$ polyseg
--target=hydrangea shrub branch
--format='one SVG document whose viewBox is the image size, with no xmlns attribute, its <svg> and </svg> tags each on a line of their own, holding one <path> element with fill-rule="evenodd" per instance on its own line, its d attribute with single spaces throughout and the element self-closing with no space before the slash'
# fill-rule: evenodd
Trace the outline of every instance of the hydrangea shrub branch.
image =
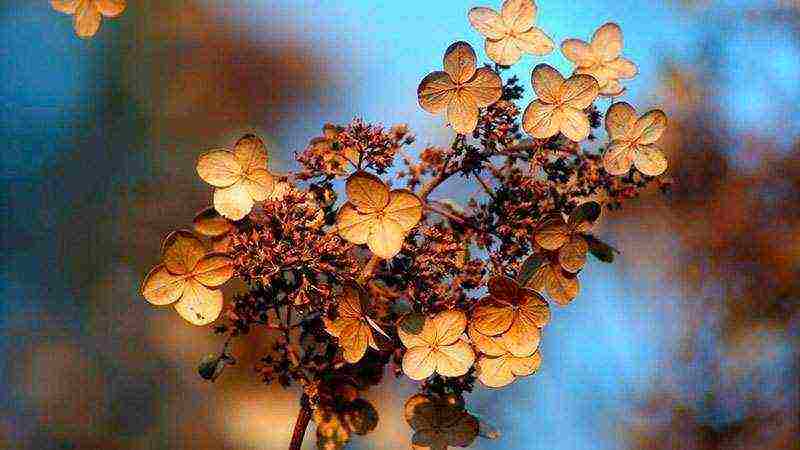
<svg viewBox="0 0 800 450">
<path fill-rule="evenodd" d="M 480 65 L 476 51 L 462 40 L 444 50 L 441 66 L 422 78 L 417 91 L 419 105 L 430 114 L 441 114 L 455 134 L 450 145 L 413 148 L 416 140 L 405 125 L 385 127 L 358 119 L 346 124 L 328 124 L 295 157 L 299 169 L 285 175 L 271 172 L 268 151 L 260 137 L 248 134 L 229 147 L 201 153 L 195 170 L 213 189 L 211 205 L 199 211 L 190 230 L 173 231 L 163 242 L 161 262 L 145 277 L 141 293 L 152 305 L 173 305 L 182 318 L 198 326 L 215 322 L 213 332 L 226 337 L 224 350 L 201 363 L 200 374 L 213 381 L 234 361 L 238 337 L 255 332 L 268 332 L 272 339 L 255 370 L 264 382 L 301 387 L 301 409 L 289 449 L 299 449 L 309 421 L 315 421 L 318 448 L 343 448 L 353 436 L 367 434 L 377 426 L 378 412 L 360 394 L 383 381 L 386 370 L 418 382 L 420 391 L 406 403 L 404 414 L 412 430 L 415 449 L 470 445 L 477 437 L 497 437 L 498 433 L 468 410 L 463 395 L 479 386 L 495 390 L 536 373 L 548 360 L 540 351 L 548 323 L 559 315 L 550 306 L 567 307 L 580 293 L 579 275 L 597 262 L 612 263 L 617 251 L 592 233 L 598 220 L 654 183 L 664 190 L 669 184 L 661 178 L 668 162 L 656 145 L 668 122 L 661 110 L 639 113 L 629 103 L 603 100 L 625 92 L 620 81 L 638 74 L 635 64 L 622 57 L 622 30 L 615 24 L 602 25 L 590 43 L 567 38 L 560 48 L 575 65 L 574 73 L 565 75 L 538 59 L 556 48 L 549 35 L 535 26 L 536 6 L 531 0 L 506 0 L 498 10 L 478 6 L 467 13 L 470 24 L 486 38 L 486 53 L 493 63 Z M 532 60 L 530 81 L 503 76 L 507 65 Z M 248 287 L 225 302 L 219 287 L 235 277 Z M 441 198 L 438 188 L 447 183 L 460 183 L 467 195 L 460 199 Z M 527 105 L 519 104 L 527 88 L 536 98 Z M 604 128 L 608 140 L 602 145 L 585 145 L 597 141 Z"/>
</svg>

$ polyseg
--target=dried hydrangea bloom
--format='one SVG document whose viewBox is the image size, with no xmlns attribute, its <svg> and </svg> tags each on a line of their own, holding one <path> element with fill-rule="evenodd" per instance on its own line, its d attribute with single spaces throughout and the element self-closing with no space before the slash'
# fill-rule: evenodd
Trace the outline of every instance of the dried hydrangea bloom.
<svg viewBox="0 0 800 450">
<path fill-rule="evenodd" d="M 253 135 L 246 135 L 235 144 L 233 151 L 222 149 L 210 151 L 199 158 L 196 171 L 203 180 L 215 187 L 214 194 L 214 206 L 220 214 L 232 220 L 240 220 L 248 214 L 256 201 L 264 201 L 274 189 L 274 178 L 267 170 L 268 158 L 265 146 L 261 139 Z"/>
<path fill-rule="evenodd" d="M 549 305 L 538 293 L 532 290 L 520 287 L 514 280 L 504 276 L 493 276 L 488 283 L 489 294 L 473 312 L 471 326 L 479 333 L 486 336 L 501 336 L 505 347 L 516 356 L 522 357 L 531 355 L 538 347 L 540 334 L 539 329 L 544 327 L 550 319 Z M 492 354 L 491 349 L 488 353 L 480 344 L 473 339 L 480 352 Z"/>
<path fill-rule="evenodd" d="M 444 71 L 432 72 L 423 79 L 418 88 L 418 100 L 421 107 L 431 113 L 436 114 L 446 110 L 447 120 L 458 134 L 471 134 L 478 124 L 478 108 L 488 106 L 499 100 L 502 95 L 502 81 L 498 74 L 485 67 L 476 70 L 477 58 L 473 49 L 468 43 L 459 41 L 453 44 L 446 50 L 444 58 Z"/>
<path fill-rule="evenodd" d="M 404 418 L 414 431 L 412 438 L 412 449 L 417 450 L 429 449 L 434 450 L 447 450 L 450 446 L 461 447 L 467 447 L 471 445 L 478 435 L 480 427 L 479 421 L 465 410 L 462 402 L 449 396 L 441 398 L 421 394 L 417 394 L 408 399 L 404 406 Z"/>
<path fill-rule="evenodd" d="M 359 362 L 366 352 L 368 346 L 376 350 L 379 349 L 374 339 L 369 319 L 365 312 L 365 307 L 368 303 L 365 293 L 358 287 L 354 285 L 346 285 L 339 299 L 336 320 L 324 319 L 325 328 L 327 332 L 339 340 L 339 345 L 342 349 L 345 360 L 352 364 Z"/>
<path fill-rule="evenodd" d="M 420 221 L 422 213 L 422 201 L 410 191 L 404 189 L 392 190 L 377 177 L 365 172 L 357 172 L 347 179 L 346 190 L 349 200 L 338 210 L 337 221 L 337 230 L 341 237 L 356 244 L 366 244 L 375 255 L 384 259 L 389 259 L 399 253 L 407 233 Z"/>
<path fill-rule="evenodd" d="M 589 249 L 588 241 L 582 235 L 588 233 L 601 214 L 601 206 L 596 202 L 591 201 L 582 204 L 575 208 L 568 221 L 565 221 L 563 215 L 559 212 L 546 215 L 539 221 L 534 239 L 539 246 L 550 251 L 558 251 L 558 260 L 563 269 L 573 273 L 580 271 L 584 266 Z"/>
<path fill-rule="evenodd" d="M 598 95 L 598 83 L 592 76 L 576 74 L 565 80 L 561 74 L 554 68 L 546 64 L 538 64 L 532 72 L 532 86 L 538 97 L 526 108 L 522 121 L 522 127 L 527 133 L 536 138 L 549 138 L 560 132 L 573 141 L 578 142 L 588 138 L 590 131 L 590 121 L 584 110 L 592 104 Z"/>
<path fill-rule="evenodd" d="M 469 12 L 468 17 L 473 27 L 479 32 L 486 37 L 485 49 L 487 54 L 492 60 L 501 65 L 509 66 L 518 62 L 523 53 L 538 55 L 547 55 L 554 49 L 554 43 L 542 30 L 534 26 L 537 12 L 536 4 L 531 0 L 504 0 L 500 14 L 490 8 L 482 7 L 472 8 Z"/>
<path fill-rule="evenodd" d="M 74 28 L 77 35 L 82 38 L 89 38 L 95 35 L 100 27 L 103 16 L 110 18 L 116 17 L 122 14 L 126 7 L 126 0 L 51 0 L 50 3 L 55 10 L 70 15 L 74 15 Z"/>
<path fill-rule="evenodd" d="M 666 129 L 667 123 L 666 114 L 660 110 L 652 110 L 637 119 L 635 109 L 627 103 L 619 102 L 611 105 L 606 114 L 605 126 L 611 141 L 603 156 L 604 169 L 611 175 L 626 175 L 632 166 L 644 174 L 650 176 L 658 176 L 666 170 L 668 163 L 664 154 L 655 144 L 661 137 Z"/>
<path fill-rule="evenodd" d="M 506 386 L 514 382 L 518 377 L 522 377 L 530 375 L 537 371 L 541 364 L 541 357 L 538 351 L 526 357 L 520 357 L 513 355 L 510 350 L 498 355 L 484 355 L 480 357 L 476 363 L 476 369 L 478 378 L 486 387 L 498 388 Z"/>
<path fill-rule="evenodd" d="M 141 292 L 148 302 L 155 305 L 167 305 L 175 303 L 175 309 L 184 319 L 195 325 L 205 325 L 214 321 L 220 314 L 223 304 L 223 297 L 221 291 L 212 289 L 226 283 L 233 275 L 233 261 L 222 253 L 208 253 L 200 240 L 189 231 L 177 231 L 170 234 L 163 243 L 163 261 L 149 272 L 142 284 Z"/>
<path fill-rule="evenodd" d="M 337 139 L 342 129 L 332 124 L 326 124 L 323 128 L 323 136 L 312 139 L 309 144 L 311 153 L 320 155 L 325 164 L 325 170 L 337 176 L 343 176 L 347 174 L 348 168 L 357 169 L 359 161 L 359 155 L 358 151 L 350 147 L 342 148 Z"/>
<path fill-rule="evenodd" d="M 193 220 L 193 227 L 196 232 L 201 235 L 210 238 L 213 251 L 225 253 L 229 250 L 231 242 L 231 232 L 235 227 L 231 221 L 223 217 L 212 207 L 207 207 L 198 213 Z"/>
<path fill-rule="evenodd" d="M 461 338 L 467 324 L 467 319 L 463 312 L 455 310 L 450 310 L 439 313 L 431 318 L 426 318 L 418 334 L 414 334 L 398 326 L 398 334 L 404 346 L 408 349 L 403 358 L 402 364 L 403 372 L 410 378 L 414 380 L 423 380 L 435 373 L 449 377 L 456 377 L 466 374 L 473 364 L 475 359 L 475 355 L 470 345 Z"/>
<path fill-rule="evenodd" d="M 563 269 L 558 261 L 548 261 L 537 268 L 533 276 L 528 283 L 529 287 L 541 293 L 546 293 L 553 301 L 562 306 L 566 305 L 576 298 L 579 292 L 579 282 L 575 274 L 567 272 Z"/>
<path fill-rule="evenodd" d="M 598 81 L 601 95 L 610 96 L 621 95 L 626 89 L 620 84 L 619 79 L 629 79 L 635 77 L 638 73 L 638 68 L 633 62 L 621 56 L 623 45 L 622 31 L 616 23 L 606 23 L 595 32 L 590 44 L 578 39 L 568 39 L 563 42 L 561 48 L 565 57 L 575 63 L 575 73 L 592 75 Z"/>
</svg>

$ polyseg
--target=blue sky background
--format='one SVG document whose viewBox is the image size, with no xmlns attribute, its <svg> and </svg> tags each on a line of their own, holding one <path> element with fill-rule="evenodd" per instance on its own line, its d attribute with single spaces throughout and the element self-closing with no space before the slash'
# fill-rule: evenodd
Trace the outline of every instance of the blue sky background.
<svg viewBox="0 0 800 450">
<path fill-rule="evenodd" d="M 0 291 L 0 351 L 13 351 L 28 342 L 76 338 L 86 326 L 85 292 L 60 273 L 59 260 L 46 249 L 64 241 L 54 238 L 56 218 L 68 215 L 72 202 L 103 198 L 104 191 L 133 185 L 145 165 L 136 154 L 141 148 L 169 138 L 169 130 L 154 131 L 146 122 L 138 139 L 122 139 L 127 130 L 143 124 L 135 110 L 111 111 L 103 109 L 102 96 L 114 96 L 116 84 L 103 76 L 100 67 L 119 60 L 110 50 L 114 45 L 131 46 L 119 32 L 127 17 L 105 22 L 96 39 L 87 42 L 73 38 L 70 19 L 53 12 L 45 2 L 13 1 L 0 8 L 0 165 L 3 258 Z M 591 450 L 624 448 L 620 427 L 677 347 L 681 329 L 679 313 L 671 309 L 681 291 L 662 284 L 657 266 L 636 267 L 626 256 L 649 248 L 646 240 L 623 250 L 620 265 L 608 266 L 593 261 L 582 277 L 582 294 L 571 307 L 556 309 L 543 341 L 544 364 L 540 373 L 501 391 L 480 390 L 471 397 L 472 410 L 493 420 L 504 435 L 498 442 L 480 441 L 474 448 L 491 449 Z M 324 102 L 297 107 L 298 120 L 269 137 L 279 149 L 301 149 L 325 122 L 345 123 L 355 116 L 388 124 L 407 122 L 418 137 L 417 149 L 429 143 L 444 144 L 451 135 L 440 117 L 431 117 L 418 107 L 415 94 L 418 83 L 429 71 L 440 70 L 443 51 L 455 40 L 466 40 L 484 61 L 483 38 L 470 27 L 465 14 L 472 5 L 499 8 L 499 1 L 422 0 L 360 1 L 240 0 L 204 2 L 215 6 L 245 34 L 272 46 L 283 40 L 299 40 L 323 52 L 333 64 L 331 92 Z M 722 117 L 742 136 L 753 134 L 785 145 L 797 131 L 800 49 L 784 28 L 753 25 L 745 19 L 767 1 L 719 1 L 709 8 L 687 9 L 679 1 L 599 0 L 576 2 L 539 0 L 538 26 L 557 42 L 573 37 L 588 40 L 596 28 L 609 20 L 619 23 L 626 35 L 624 54 L 638 64 L 641 75 L 629 83 L 625 99 L 643 108 L 665 104 L 664 91 L 658 89 L 659 69 L 666 62 L 714 64 L 720 78 L 710 80 L 725 107 Z M 70 152 L 82 145 L 107 145 L 107 152 L 129 152 L 132 156 L 108 184 L 93 183 L 92 167 L 85 167 L 86 186 L 38 191 L 37 186 L 60 175 L 47 169 L 54 158 L 69 159 Z M 569 64 L 559 51 L 543 58 L 526 56 L 512 70 L 528 89 L 531 68 L 542 61 L 568 72 Z M 21 393 L 0 390 L 0 413 L 29 407 Z M 12 386 L 14 363 L 0 357 L 0 383 Z M 135 295 L 138 279 L 121 277 L 128 291 Z M 362 439 L 362 448 L 384 448 L 382 443 Z M 720 43 L 709 52 L 702 42 Z M 78 232 L 91 235 L 95 223 Z M 48 311 L 47 321 L 31 320 Z M 130 309 L 147 308 L 141 302 Z M 522 105 L 531 100 L 530 89 Z"/>
</svg>

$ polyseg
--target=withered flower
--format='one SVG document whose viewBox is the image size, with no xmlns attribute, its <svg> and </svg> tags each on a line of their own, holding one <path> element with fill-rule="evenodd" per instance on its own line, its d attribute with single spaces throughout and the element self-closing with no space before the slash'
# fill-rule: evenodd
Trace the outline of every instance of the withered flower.
<svg viewBox="0 0 800 450">
<path fill-rule="evenodd" d="M 268 156 L 263 141 L 255 135 L 246 135 L 235 144 L 233 151 L 222 149 L 209 151 L 198 159 L 197 168 L 198 175 L 205 181 L 215 187 L 214 194 L 214 207 L 222 215 L 233 220 L 240 220 L 248 214 L 256 201 L 264 201 L 274 189 L 274 178 L 268 171 Z"/>
<path fill-rule="evenodd" d="M 598 82 L 601 96 L 618 96 L 625 92 L 625 88 L 620 84 L 619 79 L 629 79 L 635 77 L 638 73 L 638 68 L 633 62 L 621 56 L 623 45 L 622 31 L 616 23 L 606 23 L 595 31 L 590 44 L 578 39 L 566 39 L 561 46 L 563 55 L 575 64 L 575 73 L 592 75 Z"/>
<path fill-rule="evenodd" d="M 398 334 L 403 344 L 407 349 L 402 362 L 403 372 L 410 378 L 414 380 L 423 380 L 435 373 L 449 377 L 455 377 L 463 375 L 472 367 L 475 357 L 473 350 L 461 337 L 465 330 L 467 323 L 466 315 L 462 311 L 450 310 L 436 314 L 433 318 L 426 318 L 422 327 L 417 335 L 398 327 Z"/>
<path fill-rule="evenodd" d="M 565 80 L 563 76 L 554 68 L 546 64 L 538 64 L 532 72 L 532 86 L 539 98 L 531 103 L 524 112 L 522 126 L 527 133 L 536 138 L 549 138 L 560 132 L 569 139 L 579 143 L 590 135 L 590 124 L 588 116 L 583 110 L 589 107 L 594 101 L 598 94 L 598 83 L 594 78 L 588 75 L 576 74 Z"/>
<path fill-rule="evenodd" d="M 233 267 L 231 259 L 223 254 L 207 252 L 201 241 L 189 231 L 177 231 L 170 234 L 165 240 L 163 246 L 163 262 L 152 269 L 143 281 L 141 289 L 142 295 L 153 305 L 168 305 L 175 302 L 175 309 L 184 319 L 195 325 L 205 325 L 214 321 L 220 314 L 223 304 L 222 292 L 210 288 L 217 287 L 228 281 L 233 276 Z"/>
<path fill-rule="evenodd" d="M 480 334 L 487 336 L 501 336 L 505 346 L 514 356 L 524 357 L 529 356 L 538 348 L 540 336 L 539 329 L 543 328 L 549 321 L 550 315 L 549 305 L 537 292 L 521 287 L 513 280 L 504 276 L 495 276 L 490 279 L 488 286 L 489 294 L 473 312 L 471 327 Z M 481 352 L 491 354 L 481 347 L 480 342 L 473 341 Z"/>
<path fill-rule="evenodd" d="M 542 56 L 550 53 L 554 48 L 554 43 L 542 30 L 534 26 L 537 12 L 537 6 L 533 0 L 504 0 L 500 14 L 490 8 L 478 7 L 473 8 L 468 12 L 468 17 L 473 27 L 479 32 L 486 37 L 485 48 L 487 54 L 492 60 L 501 65 L 509 66 L 518 62 L 523 53 Z"/>
<path fill-rule="evenodd" d="M 50 0 L 51 6 L 57 11 L 74 16 L 74 28 L 77 35 L 82 38 L 89 38 L 95 35 L 99 29 L 102 21 L 103 16 L 110 18 L 116 17 L 122 14 L 126 8 L 126 0 Z"/>
<path fill-rule="evenodd" d="M 404 418 L 414 431 L 412 439 L 412 445 L 414 449 L 447 450 L 450 446 L 467 447 L 471 445 L 477 437 L 480 428 L 479 421 L 465 410 L 462 401 L 451 396 L 437 396 L 418 394 L 408 399 L 404 407 Z"/>
<path fill-rule="evenodd" d="M 559 305 L 564 306 L 568 304 L 577 297 L 580 288 L 577 276 L 564 270 L 559 262 L 551 259 L 545 262 L 537 268 L 533 276 L 527 285 L 531 288 L 541 293 L 547 293 L 548 296 Z"/>
<path fill-rule="evenodd" d="M 485 107 L 499 100 L 502 95 L 502 80 L 493 70 L 484 67 L 476 70 L 477 58 L 473 49 L 468 43 L 461 41 L 453 44 L 446 50 L 444 58 L 444 71 L 432 72 L 423 79 L 418 88 L 418 99 L 421 107 L 432 114 L 436 114 L 446 110 L 447 119 L 457 133 L 464 134 L 472 133 L 478 122 L 478 108 Z"/>
<path fill-rule="evenodd" d="M 339 210 L 337 218 L 337 229 L 340 236 L 347 240 L 356 244 L 366 244 L 375 255 L 384 259 L 390 259 L 400 252 L 406 234 L 421 220 L 422 210 L 422 201 L 414 194 L 406 189 L 391 190 L 377 177 L 365 172 L 357 172 L 346 181 L 348 200 Z"/>
<path fill-rule="evenodd" d="M 326 331 L 338 339 L 339 345 L 342 349 L 345 360 L 351 364 L 359 361 L 365 354 L 368 346 L 374 349 L 379 350 L 374 338 L 372 330 L 372 320 L 367 316 L 366 312 L 369 302 L 365 292 L 355 284 L 347 284 L 339 297 L 336 320 L 331 320 L 326 317 L 324 320 Z"/>
<path fill-rule="evenodd" d="M 655 144 L 661 137 L 666 129 L 667 121 L 666 114 L 660 110 L 652 110 L 637 119 L 635 109 L 627 103 L 619 102 L 612 105 L 607 112 L 605 124 L 611 142 L 603 157 L 604 166 L 607 172 L 612 175 L 626 175 L 633 165 L 642 173 L 649 176 L 656 176 L 662 174 L 667 168 L 667 160 L 663 153 Z"/>
<path fill-rule="evenodd" d="M 228 251 L 231 241 L 231 231 L 235 229 L 235 225 L 229 220 L 223 217 L 212 207 L 208 207 L 199 212 L 195 217 L 193 221 L 193 227 L 196 232 L 211 239 L 212 248 L 214 251 L 224 253 Z"/>
<path fill-rule="evenodd" d="M 535 237 L 536 244 L 549 251 L 558 251 L 558 260 L 562 267 L 569 272 L 575 273 L 581 270 L 584 266 L 589 248 L 588 242 L 583 235 L 589 232 L 601 214 L 601 206 L 596 202 L 591 201 L 582 204 L 575 208 L 567 222 L 559 211 L 546 215 L 539 221 Z"/>
</svg>

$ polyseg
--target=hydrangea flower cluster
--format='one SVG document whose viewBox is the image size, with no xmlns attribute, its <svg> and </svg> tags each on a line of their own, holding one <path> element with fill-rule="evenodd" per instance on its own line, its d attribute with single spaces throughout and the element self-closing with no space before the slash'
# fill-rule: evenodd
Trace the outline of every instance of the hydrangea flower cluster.
<svg viewBox="0 0 800 450">
<path fill-rule="evenodd" d="M 590 43 L 567 38 L 560 49 L 576 65 L 569 77 L 543 62 L 532 67 L 531 84 L 537 98 L 524 108 L 517 104 L 524 90 L 516 77 L 502 78 L 506 66 L 551 53 L 556 45 L 535 23 L 537 9 L 533 0 L 505 0 L 499 12 L 482 6 L 468 12 L 469 23 L 486 38 L 486 55 L 497 64 L 479 66 L 476 52 L 467 42 L 456 42 L 444 51 L 443 68 L 422 78 L 417 93 L 420 107 L 433 114 L 443 113 L 455 133 L 451 145 L 410 150 L 416 139 L 403 124 L 388 129 L 356 119 L 347 125 L 327 124 L 295 158 L 301 169 L 282 176 L 269 171 L 267 150 L 261 138 L 247 134 L 229 149 L 210 150 L 199 157 L 196 171 L 213 188 L 212 205 L 202 210 L 193 221 L 194 231 L 176 231 L 164 241 L 163 261 L 145 277 L 141 294 L 154 305 L 174 304 L 181 317 L 198 326 L 217 321 L 213 331 L 228 338 L 222 354 L 200 373 L 219 375 L 219 364 L 234 362 L 237 338 L 259 328 L 274 333 L 275 342 L 257 368 L 264 381 L 302 386 L 301 410 L 290 449 L 298 449 L 309 420 L 317 421 L 318 448 L 343 448 L 354 434 L 365 434 L 377 426 L 377 412 L 358 394 L 381 381 L 386 368 L 420 383 L 420 391 L 404 407 L 416 449 L 467 446 L 479 436 L 496 437 L 498 433 L 466 409 L 464 395 L 478 385 L 499 389 L 536 372 L 547 361 L 540 348 L 552 317 L 551 303 L 567 307 L 580 293 L 579 275 L 589 267 L 588 254 L 603 262 L 613 262 L 616 251 L 591 233 L 599 218 L 652 184 L 666 185 L 660 178 L 668 163 L 656 144 L 666 127 L 666 116 L 658 109 L 638 116 L 630 104 L 617 101 L 601 115 L 599 99 L 624 93 L 620 80 L 632 78 L 639 69 L 622 55 L 622 32 L 616 24 L 602 25 Z M 470 184 L 473 194 L 463 203 L 438 196 L 438 188 L 456 177 Z M 248 288 L 225 305 L 218 287 L 233 277 L 242 280 Z M 610 143 L 598 151 L 581 147 L 603 124 Z M 335 189 L 344 178 L 344 192 Z"/>
</svg>

